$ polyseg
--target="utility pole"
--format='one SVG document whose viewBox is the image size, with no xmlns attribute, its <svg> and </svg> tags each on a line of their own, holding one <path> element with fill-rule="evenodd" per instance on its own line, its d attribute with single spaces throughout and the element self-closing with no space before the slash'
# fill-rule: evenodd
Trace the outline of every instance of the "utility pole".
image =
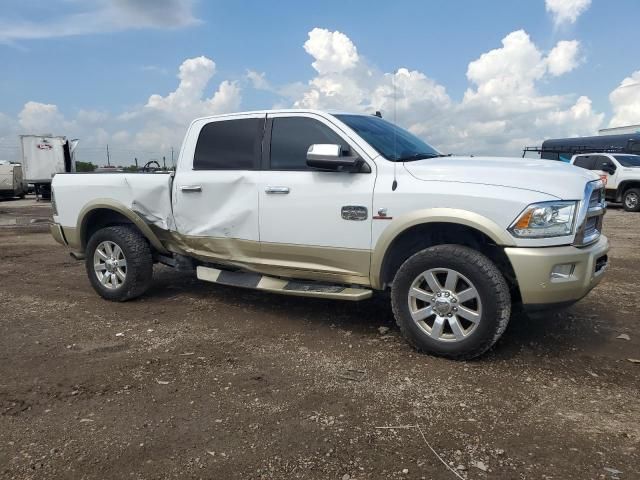
<svg viewBox="0 0 640 480">
<path fill-rule="evenodd" d="M 163 170 L 167 171 L 166 170 L 166 163 L 165 156 L 162 157 L 163 161 Z"/>
<path fill-rule="evenodd" d="M 109 167 L 110 165 L 110 158 L 109 147 L 107 143 L 106 149 L 107 159 L 107 163 Z"/>
</svg>

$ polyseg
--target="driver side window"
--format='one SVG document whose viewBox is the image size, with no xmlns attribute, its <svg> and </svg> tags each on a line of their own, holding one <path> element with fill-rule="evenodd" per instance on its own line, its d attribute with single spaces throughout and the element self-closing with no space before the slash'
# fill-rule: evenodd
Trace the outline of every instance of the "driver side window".
<svg viewBox="0 0 640 480">
<path fill-rule="evenodd" d="M 275 117 L 272 124 L 270 156 L 270 170 L 309 170 L 306 162 L 307 151 L 312 144 L 340 144 L 344 153 L 349 151 L 349 145 L 338 134 L 322 123 L 309 117 Z"/>
</svg>

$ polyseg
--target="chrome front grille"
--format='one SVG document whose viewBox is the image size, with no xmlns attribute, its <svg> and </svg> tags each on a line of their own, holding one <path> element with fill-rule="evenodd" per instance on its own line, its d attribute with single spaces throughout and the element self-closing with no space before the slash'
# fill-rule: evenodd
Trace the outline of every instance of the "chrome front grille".
<svg viewBox="0 0 640 480">
<path fill-rule="evenodd" d="M 580 205 L 577 222 L 578 226 L 574 244 L 577 246 L 586 246 L 598 240 L 602 232 L 603 218 L 606 208 L 604 185 L 602 181 L 598 181 L 590 182 L 586 185 L 584 198 Z"/>
</svg>

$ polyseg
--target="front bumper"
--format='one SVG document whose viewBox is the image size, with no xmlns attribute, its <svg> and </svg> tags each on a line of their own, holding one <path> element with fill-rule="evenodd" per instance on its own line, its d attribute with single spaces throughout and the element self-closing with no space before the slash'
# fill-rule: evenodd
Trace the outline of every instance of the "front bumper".
<svg viewBox="0 0 640 480">
<path fill-rule="evenodd" d="M 601 281 L 608 266 L 608 260 L 607 253 L 609 249 L 608 240 L 603 234 L 598 241 L 590 246 L 579 248 L 572 246 L 532 248 L 505 248 L 505 252 L 509 259 L 515 273 L 522 299 L 522 303 L 526 306 L 549 306 L 553 304 L 569 304 L 582 298 Z M 569 275 L 552 276 L 552 271 L 560 265 L 573 265 L 573 270 Z"/>
</svg>

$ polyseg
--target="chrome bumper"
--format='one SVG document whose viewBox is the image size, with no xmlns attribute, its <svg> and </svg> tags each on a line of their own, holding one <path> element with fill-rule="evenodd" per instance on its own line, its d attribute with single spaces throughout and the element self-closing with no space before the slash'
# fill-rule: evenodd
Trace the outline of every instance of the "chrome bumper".
<svg viewBox="0 0 640 480">
<path fill-rule="evenodd" d="M 533 248 L 505 248 L 505 252 L 511 263 L 516 276 L 522 299 L 523 305 L 543 305 L 568 303 L 579 300 L 583 297 L 601 281 L 608 266 L 609 241 L 603 234 L 597 242 L 587 247 L 579 248 L 572 246 Z M 567 274 L 551 274 L 561 265 L 573 265 L 571 273 Z"/>
</svg>

